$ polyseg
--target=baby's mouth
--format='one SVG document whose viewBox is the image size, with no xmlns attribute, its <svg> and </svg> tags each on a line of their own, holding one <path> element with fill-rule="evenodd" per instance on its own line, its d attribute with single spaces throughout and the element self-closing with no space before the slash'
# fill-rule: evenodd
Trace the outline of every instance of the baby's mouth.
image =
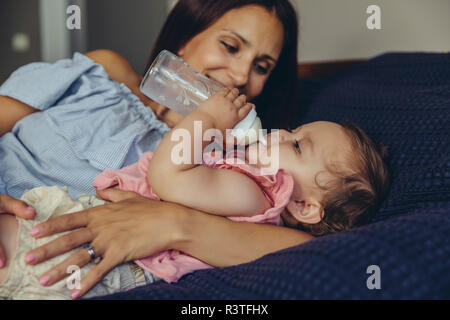
<svg viewBox="0 0 450 320">
<path fill-rule="evenodd" d="M 265 145 L 261 140 L 257 140 L 257 141 L 252 142 L 246 145 L 245 146 L 245 150 L 248 150 L 250 147 L 259 148 L 265 147 L 266 148 L 268 147 L 267 142 L 268 141 L 264 141 L 267 143 Z"/>
<path fill-rule="evenodd" d="M 245 148 L 248 149 L 249 147 L 257 144 L 261 142 L 259 141 L 255 141 L 251 143 L 246 145 Z"/>
<path fill-rule="evenodd" d="M 268 146 L 263 144 L 261 141 L 255 141 L 245 146 L 245 159 L 248 161 L 250 161 L 250 152 L 253 152 L 257 154 L 256 158 L 258 159 L 257 161 L 258 163 L 252 165 L 256 165 L 258 167 L 260 166 L 259 159 L 259 152 L 261 149 L 262 148 L 268 148 Z"/>
</svg>

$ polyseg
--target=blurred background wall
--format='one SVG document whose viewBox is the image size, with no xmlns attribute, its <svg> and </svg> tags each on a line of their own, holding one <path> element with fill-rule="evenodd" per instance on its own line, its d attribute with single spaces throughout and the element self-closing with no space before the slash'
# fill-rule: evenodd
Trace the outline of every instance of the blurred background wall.
<svg viewBox="0 0 450 320">
<path fill-rule="evenodd" d="M 6 79 L 8 75 L 18 67 L 31 61 L 39 60 L 41 56 L 39 18 L 38 14 L 39 8 L 39 1 L 15 0 L 0 0 L 0 83 Z"/>
<path fill-rule="evenodd" d="M 59 59 L 71 57 L 74 51 L 85 52 L 102 48 L 115 50 L 127 58 L 138 72 L 143 73 L 153 44 L 156 39 L 168 13 L 169 1 L 165 0 L 0 0 L 0 83 L 4 81 L 12 71 L 24 64 L 35 61 L 44 61 L 53 62 Z M 66 20 L 71 15 L 66 13 L 67 6 L 77 4 L 81 10 L 81 29 L 68 30 L 66 26 Z"/>
<path fill-rule="evenodd" d="M 368 58 L 389 51 L 443 51 L 450 50 L 450 0 L 294 0 L 293 2 L 298 11 L 300 19 L 299 61 L 337 60 L 359 58 Z M 365 12 L 370 5 L 378 5 L 381 13 L 381 30 L 369 30 L 366 25 L 366 20 L 371 15 Z"/>
<path fill-rule="evenodd" d="M 35 61 L 47 61 L 52 62 L 58 59 L 72 56 L 75 51 L 84 52 L 105 47 L 114 50 L 125 56 L 139 73 L 144 73 L 148 55 L 170 9 L 178 1 L 174 0 L 0 0 L 0 83 L 6 79 L 10 73 L 22 65 Z M 340 60 L 358 58 L 369 58 L 387 51 L 444 51 L 450 49 L 450 0 L 291 0 L 300 15 L 299 61 Z M 81 10 L 81 30 L 66 29 L 67 6 L 77 4 Z M 378 5 L 381 10 L 381 30 L 369 30 L 366 26 L 366 21 L 370 14 L 365 11 L 369 5 Z"/>
</svg>

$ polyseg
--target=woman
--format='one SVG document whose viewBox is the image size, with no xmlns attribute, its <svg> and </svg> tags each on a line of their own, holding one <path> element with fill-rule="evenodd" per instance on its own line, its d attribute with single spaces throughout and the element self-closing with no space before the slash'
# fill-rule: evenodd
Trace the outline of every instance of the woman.
<svg viewBox="0 0 450 320">
<path fill-rule="evenodd" d="M 217 267 L 229 266 L 251 261 L 268 253 L 308 241 L 313 237 L 303 232 L 274 226 L 238 223 L 170 203 L 155 202 L 132 193 L 111 189 L 97 193 L 101 197 L 114 203 L 81 212 L 60 217 L 43 223 L 34 232 L 34 236 L 41 237 L 60 232 L 81 228 L 29 253 L 26 258 L 27 262 L 33 265 L 86 243 L 90 243 L 97 257 L 104 258 L 82 281 L 80 292 L 76 292 L 75 297 L 83 295 L 113 267 L 124 262 L 147 256 L 163 250 L 178 249 Z M 293 96 L 296 73 L 297 41 L 297 22 L 295 13 L 288 1 L 265 0 L 191 1 L 178 2 L 166 21 L 149 61 L 163 48 L 176 52 L 196 69 L 226 86 L 237 88 L 258 106 L 258 111 L 269 126 L 276 127 L 281 124 L 277 105 L 283 106 L 283 113 L 288 113 L 287 107 Z M 180 120 L 180 115 L 157 104 L 142 95 L 138 88 L 142 77 L 135 73 L 128 62 L 117 54 L 107 51 L 96 51 L 86 55 L 102 65 L 111 78 L 126 85 L 145 104 L 150 106 L 159 119 L 172 126 Z M 45 273 L 47 286 L 65 278 L 68 265 L 85 265 L 92 259 L 86 250 L 79 250 L 66 261 Z M 9 112 L 0 125 L 0 133 L 9 132 L 16 122 L 37 110 L 24 103 L 6 99 L 1 103 L 14 105 L 14 112 Z M 33 213 L 24 203 L 3 194 L 0 198 L 0 208 L 7 212 L 26 218 L 33 218 Z M 0 259 L 5 263 L 5 258 L 0 252 Z"/>
</svg>

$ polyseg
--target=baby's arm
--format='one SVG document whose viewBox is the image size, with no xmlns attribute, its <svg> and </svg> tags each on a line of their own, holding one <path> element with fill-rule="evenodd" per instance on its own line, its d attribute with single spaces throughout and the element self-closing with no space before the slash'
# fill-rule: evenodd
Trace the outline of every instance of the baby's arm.
<svg viewBox="0 0 450 320">
<path fill-rule="evenodd" d="M 215 127 L 222 132 L 222 137 L 227 127 L 231 128 L 246 116 L 253 106 L 245 103 L 245 96 L 237 97 L 238 91 L 225 89 L 203 103 L 195 110 L 188 115 L 173 129 L 165 136 L 156 150 L 148 169 L 148 180 L 153 190 L 162 200 L 174 202 L 199 210 L 214 214 L 225 216 L 250 216 L 263 213 L 270 208 L 270 204 L 257 184 L 251 179 L 245 175 L 234 171 L 214 169 L 194 163 L 194 137 L 198 139 L 195 135 L 194 126 L 197 122 L 197 132 L 201 123 L 202 130 L 200 140 L 204 131 Z M 172 158 L 172 150 L 181 143 L 173 140 L 174 134 L 181 132 L 188 133 L 190 150 L 182 150 L 189 153 L 190 163 L 176 164 Z M 211 141 L 202 141 L 201 151 L 208 145 Z"/>
</svg>

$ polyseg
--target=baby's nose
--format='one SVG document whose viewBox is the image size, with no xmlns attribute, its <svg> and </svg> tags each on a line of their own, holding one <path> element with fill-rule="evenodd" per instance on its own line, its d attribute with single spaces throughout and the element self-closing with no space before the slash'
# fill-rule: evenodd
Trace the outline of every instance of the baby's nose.
<svg viewBox="0 0 450 320">
<path fill-rule="evenodd" d="M 286 140 L 290 133 L 286 130 L 280 129 L 281 130 L 274 131 L 267 135 L 266 138 L 268 145 L 270 145 L 274 143 L 281 143 Z"/>
<path fill-rule="evenodd" d="M 289 131 L 282 129 L 280 129 L 279 132 L 279 141 L 282 142 L 284 141 L 289 137 L 290 133 Z"/>
</svg>

